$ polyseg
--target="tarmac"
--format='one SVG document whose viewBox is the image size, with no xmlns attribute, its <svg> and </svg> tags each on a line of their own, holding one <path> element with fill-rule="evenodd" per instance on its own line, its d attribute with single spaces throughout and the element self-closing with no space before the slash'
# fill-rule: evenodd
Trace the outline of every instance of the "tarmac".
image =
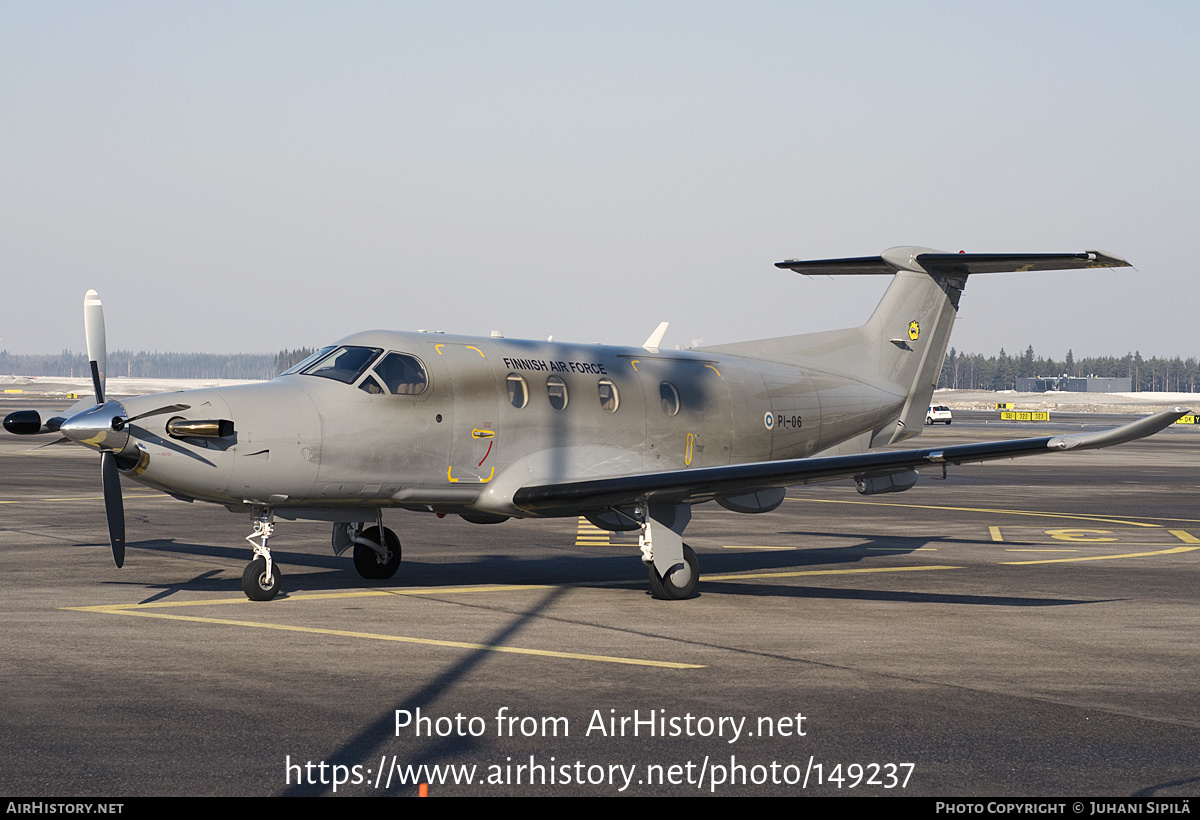
<svg viewBox="0 0 1200 820">
<path fill-rule="evenodd" d="M 0 775 L 6 795 L 116 798 L 143 795 L 412 795 L 426 781 L 430 795 L 909 795 L 943 797 L 1100 795 L 1172 798 L 1200 793 L 1200 622 L 1196 591 L 1200 584 L 1200 433 L 1192 426 L 1112 449 L 965 466 L 927 475 L 902 494 L 859 496 L 848 481 L 793 489 L 779 511 L 740 516 L 710 504 L 697 507 L 685 538 L 698 554 L 702 575 L 696 598 L 672 603 L 651 599 L 634 536 L 596 532 L 575 518 L 476 526 L 456 518 L 389 510 L 384 517 L 404 542 L 404 561 L 395 579 L 368 583 L 331 550 L 328 524 L 282 522 L 271 545 L 284 574 L 284 594 L 270 603 L 251 603 L 240 592 L 251 521 L 211 505 L 182 503 L 131 483 L 123 485 L 129 542 L 124 569 L 115 569 L 107 542 L 98 457 L 74 447 L 29 451 L 31 439 L 0 434 L 0 541 L 3 709 Z M 1106 426 L 1117 421 L 1088 415 L 1018 426 L 966 411 L 915 441 L 950 444 Z"/>
</svg>

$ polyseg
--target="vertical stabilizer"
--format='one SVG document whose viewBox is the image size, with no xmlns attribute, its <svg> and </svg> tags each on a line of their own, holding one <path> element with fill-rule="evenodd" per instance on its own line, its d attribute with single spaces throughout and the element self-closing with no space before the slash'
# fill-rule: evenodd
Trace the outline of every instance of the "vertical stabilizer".
<svg viewBox="0 0 1200 820">
<path fill-rule="evenodd" d="M 904 399 L 894 426 L 879 427 L 869 444 L 874 447 L 915 436 L 922 428 L 927 409 L 938 380 L 967 276 L 981 273 L 1117 267 L 1130 266 L 1125 259 L 1098 250 L 1074 254 L 954 254 L 921 247 L 895 247 L 878 256 L 820 260 L 792 260 L 776 263 L 778 267 L 806 274 L 835 275 L 890 275 L 894 278 L 869 320 L 861 327 L 782 337 L 707 348 L 715 352 L 828 370 L 869 383 Z"/>
</svg>

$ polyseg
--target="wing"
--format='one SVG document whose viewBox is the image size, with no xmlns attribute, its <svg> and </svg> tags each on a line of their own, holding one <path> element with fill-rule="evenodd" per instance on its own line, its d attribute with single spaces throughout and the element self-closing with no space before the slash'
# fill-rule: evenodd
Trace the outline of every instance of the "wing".
<svg viewBox="0 0 1200 820">
<path fill-rule="evenodd" d="M 686 503 L 696 503 L 730 495 L 848 477 L 886 476 L 929 465 L 960 464 L 1076 450 L 1096 449 L 1135 440 L 1158 432 L 1190 411 L 1178 407 L 1111 429 L 1097 432 L 900 451 L 886 451 L 834 457 L 795 459 L 632 475 L 522 487 L 513 494 L 512 503 L 518 509 L 536 515 L 570 514 L 628 504 L 640 500 Z"/>
</svg>

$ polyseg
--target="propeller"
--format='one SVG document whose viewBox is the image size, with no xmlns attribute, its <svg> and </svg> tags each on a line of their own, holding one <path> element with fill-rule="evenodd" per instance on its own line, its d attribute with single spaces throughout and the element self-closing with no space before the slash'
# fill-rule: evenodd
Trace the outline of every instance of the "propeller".
<svg viewBox="0 0 1200 820">
<path fill-rule="evenodd" d="M 106 338 L 102 304 L 98 292 L 90 288 L 84 296 L 84 327 L 87 352 L 97 407 L 105 407 Z M 123 567 L 125 548 L 125 529 L 122 494 L 115 453 L 110 449 L 101 451 L 101 469 L 103 492 L 110 543 L 115 563 L 118 568 Z M 110 424 L 115 432 L 123 432 L 124 422 L 119 415 L 114 415 Z M 70 438 L 74 438 L 68 428 L 73 418 L 62 425 L 62 431 Z M 116 408 L 123 412 L 123 408 L 115 402 Z"/>
<path fill-rule="evenodd" d="M 43 447 L 71 441 L 101 454 L 101 476 L 110 543 L 116 567 L 122 567 L 125 553 L 125 526 L 118 457 L 146 456 L 130 445 L 133 423 L 146 418 L 190 409 L 190 405 L 177 403 L 163 406 L 131 416 L 120 402 L 106 399 L 106 350 L 105 327 L 101 300 L 96 290 L 88 290 L 84 298 L 84 330 L 95 401 L 93 406 L 65 417 L 32 410 L 11 412 L 2 424 L 10 432 L 21 436 L 58 431 L 63 437 Z M 168 423 L 170 436 L 217 437 L 233 435 L 234 422 L 220 419 L 193 421 L 178 419 Z"/>
</svg>

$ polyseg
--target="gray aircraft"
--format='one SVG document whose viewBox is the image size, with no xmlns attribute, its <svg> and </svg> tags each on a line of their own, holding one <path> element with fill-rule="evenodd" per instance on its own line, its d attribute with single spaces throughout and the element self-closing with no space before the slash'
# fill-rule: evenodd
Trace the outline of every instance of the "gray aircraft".
<svg viewBox="0 0 1200 820">
<path fill-rule="evenodd" d="M 766 513 L 782 504 L 787 486 L 851 477 L 863 495 L 911 489 L 922 466 L 943 472 L 951 464 L 1109 446 L 1153 434 L 1187 412 L 1181 407 L 1101 432 L 909 450 L 876 450 L 921 432 L 968 275 L 984 273 L 1129 266 L 1119 257 L 1096 251 L 1073 254 L 956 254 L 903 246 L 874 257 L 776 263 L 803 274 L 882 274 L 894 277 L 874 313 L 861 327 L 686 350 L 659 349 L 664 325 L 640 349 L 371 330 L 339 340 L 268 383 L 111 400 L 106 398 L 104 322 L 97 292 L 85 296 L 84 319 L 95 396 L 59 415 L 30 410 L 8 414 L 3 426 L 16 434 L 51 433 L 99 452 L 110 540 L 117 567 L 123 565 L 125 541 L 120 475 L 183 500 L 212 502 L 252 516 L 253 557 L 243 574 L 243 589 L 251 600 L 270 600 L 280 591 L 281 575 L 268 547 L 277 519 L 330 521 L 335 554 L 351 550 L 356 569 L 365 579 L 390 579 L 401 561 L 401 541 L 382 522 L 386 507 L 461 517 L 484 525 L 516 517 L 584 516 L 600 529 L 637 532 L 652 594 L 665 600 L 691 597 L 699 577 L 697 557 L 682 539 L 693 505 L 711 500 L 736 513 Z"/>
</svg>

